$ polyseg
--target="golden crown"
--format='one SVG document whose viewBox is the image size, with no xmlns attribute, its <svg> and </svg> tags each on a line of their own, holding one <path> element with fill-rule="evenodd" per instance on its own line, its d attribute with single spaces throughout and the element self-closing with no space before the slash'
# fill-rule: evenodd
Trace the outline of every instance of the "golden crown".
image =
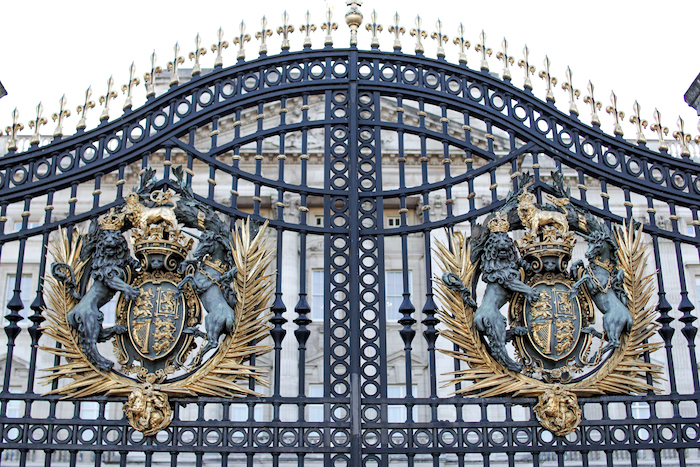
<svg viewBox="0 0 700 467">
<path fill-rule="evenodd" d="M 124 225 L 125 219 L 125 213 L 116 213 L 113 207 L 103 218 L 99 220 L 99 222 L 103 230 L 121 230 Z"/>
<path fill-rule="evenodd" d="M 180 230 L 172 230 L 162 224 L 155 226 L 151 226 L 146 233 L 142 233 L 132 232 L 132 240 L 134 247 L 134 251 L 137 256 L 147 257 L 150 254 L 158 253 L 167 256 L 174 254 L 178 257 L 180 261 L 184 260 L 192 246 L 194 240 L 186 237 Z"/>
<path fill-rule="evenodd" d="M 503 214 L 500 210 L 494 214 L 496 215 L 487 223 L 488 230 L 493 233 L 500 232 L 508 232 L 510 228 L 510 225 L 507 219 L 507 214 Z"/>
<path fill-rule="evenodd" d="M 524 237 L 516 242 L 523 256 L 557 256 L 566 258 L 568 260 L 571 256 L 574 247 L 576 243 L 574 232 L 569 232 L 562 234 L 554 228 L 548 227 L 542 231 L 542 236 L 541 240 L 527 232 Z"/>
</svg>

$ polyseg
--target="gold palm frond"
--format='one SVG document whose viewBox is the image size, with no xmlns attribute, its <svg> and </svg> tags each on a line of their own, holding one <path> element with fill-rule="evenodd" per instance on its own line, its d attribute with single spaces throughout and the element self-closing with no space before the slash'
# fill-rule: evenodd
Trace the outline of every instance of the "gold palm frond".
<svg viewBox="0 0 700 467">
<path fill-rule="evenodd" d="M 610 358 L 607 365 L 597 372 L 589 383 L 590 389 L 609 394 L 627 394 L 631 393 L 642 394 L 656 389 L 653 384 L 662 381 L 662 366 L 644 361 L 644 354 L 653 352 L 662 346 L 661 342 L 649 342 L 655 335 L 659 327 L 655 320 L 656 312 L 653 306 L 648 306 L 654 290 L 653 283 L 653 275 L 645 275 L 645 268 L 648 255 L 648 245 L 642 244 L 642 225 L 637 229 L 625 223 L 614 232 L 619 248 L 617 254 L 620 267 L 625 271 L 624 288 L 628 298 L 628 308 L 633 318 L 633 326 L 629 334 L 623 336 L 620 347 Z M 652 385 L 647 383 L 647 375 L 651 375 Z"/>
<path fill-rule="evenodd" d="M 173 387 L 185 389 L 198 394 L 229 397 L 234 396 L 259 395 L 250 389 L 235 382 L 241 378 L 249 378 L 267 387 L 270 383 L 264 379 L 265 369 L 247 364 L 252 355 L 260 355 L 269 351 L 273 346 L 253 344 L 250 342 L 258 342 L 268 335 L 271 328 L 269 321 L 271 315 L 267 308 L 274 290 L 272 276 L 265 274 L 273 258 L 274 249 L 266 237 L 267 221 L 259 230 L 255 237 L 251 238 L 249 221 L 235 228 L 233 257 L 235 266 L 238 270 L 235 280 L 235 288 L 237 296 L 235 333 L 225 338 L 218 353 L 206 362 L 198 371 Z"/>
</svg>

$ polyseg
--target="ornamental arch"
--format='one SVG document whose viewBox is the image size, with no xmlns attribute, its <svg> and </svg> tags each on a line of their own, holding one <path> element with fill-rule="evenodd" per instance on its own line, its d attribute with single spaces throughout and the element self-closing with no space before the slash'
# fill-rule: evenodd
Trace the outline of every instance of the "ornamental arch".
<svg viewBox="0 0 700 467">
<path fill-rule="evenodd" d="M 157 75 L 155 62 L 146 83 L 149 94 L 146 103 L 126 105 L 120 117 L 110 118 L 108 93 L 99 127 L 68 133 L 59 121 L 54 137 L 43 136 L 38 115 L 33 138 L 18 136 L 14 123 L 6 138 L 9 150 L 0 160 L 0 271 L 6 306 L 0 421 L 3 465 L 146 464 L 193 462 L 197 465 L 447 465 L 544 465 L 637 464 L 683 465 L 696 454 L 700 432 L 697 403 L 700 386 L 695 348 L 699 229 L 700 172 L 683 133 L 680 143 L 666 142 L 660 120 L 654 141 L 646 141 L 642 126 L 634 139 L 625 139 L 621 126 L 603 132 L 595 112 L 601 111 L 592 90 L 580 101 L 569 76 L 570 104 L 559 105 L 549 93 L 544 101 L 533 94 L 532 84 L 514 85 L 516 69 L 491 73 L 483 42 L 481 56 L 455 64 L 424 56 L 421 30 L 415 48 L 397 31 L 393 52 L 357 47 L 358 6 L 353 4 L 347 18 L 353 33 L 350 46 L 334 46 L 332 20 L 325 25 L 323 49 L 305 45 L 302 51 L 261 52 L 258 58 L 245 60 L 245 36 L 239 37 L 237 64 L 226 67 L 217 58 L 212 69 L 174 67 Z M 274 296 L 270 303 L 270 352 L 250 362 L 268 370 L 269 388 L 251 383 L 249 389 L 261 394 L 244 398 L 175 396 L 171 426 L 150 438 L 133 429 L 122 414 L 125 396 L 101 395 L 65 400 L 40 384 L 41 371 L 62 362 L 38 346 L 56 346 L 45 334 L 45 278 L 50 269 L 49 245 L 60 229 L 70 233 L 86 229 L 89 221 L 119 206 L 147 168 L 153 168 L 164 189 L 174 183 L 176 167 L 181 167 L 197 199 L 233 226 L 239 220 L 267 221 L 276 250 Z M 446 326 L 435 283 L 442 272 L 436 253 L 437 241 L 449 246 L 454 232 L 470 235 L 477 224 L 504 207 L 509 193 L 518 191 L 527 172 L 539 204 L 552 194 L 552 171 L 561 173 L 573 206 L 591 213 L 603 225 L 639 222 L 650 254 L 646 272 L 653 275 L 654 334 L 647 341 L 656 351 L 640 353 L 640 361 L 663 366 L 664 381 L 645 393 L 579 396 L 583 420 L 569 436 L 555 436 L 539 424 L 534 396 L 469 397 L 458 392 L 469 383 L 450 384 L 450 374 L 469 368 L 444 335 Z M 584 257 L 583 240 L 574 248 L 574 258 Z M 115 319 L 110 303 L 104 309 L 107 321 Z M 549 92 L 552 81 L 547 68 L 543 69 Z M 89 96 L 79 112 L 90 111 Z M 613 100 L 610 112 L 621 118 Z M 108 356 L 112 344 L 99 347 Z"/>
</svg>

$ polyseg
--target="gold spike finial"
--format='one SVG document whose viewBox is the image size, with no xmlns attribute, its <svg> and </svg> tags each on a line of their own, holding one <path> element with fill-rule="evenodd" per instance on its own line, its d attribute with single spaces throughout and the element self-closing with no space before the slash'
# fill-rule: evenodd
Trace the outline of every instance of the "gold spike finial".
<svg viewBox="0 0 700 467">
<path fill-rule="evenodd" d="M 460 50 L 459 55 L 459 60 L 460 64 L 467 65 L 467 59 L 465 49 L 468 49 L 470 46 L 470 42 L 464 39 L 464 27 L 461 22 L 458 28 L 458 36 L 453 39 L 453 43 L 459 46 Z"/>
<path fill-rule="evenodd" d="M 41 102 L 36 106 L 36 113 L 37 115 L 35 120 L 29 122 L 29 127 L 34 129 L 34 132 L 30 141 L 30 145 L 38 145 L 40 142 L 40 136 L 39 132 L 40 130 L 40 126 L 46 124 L 47 122 L 46 118 L 42 117 L 43 111 L 43 106 Z"/>
<path fill-rule="evenodd" d="M 337 23 L 332 22 L 333 13 L 331 8 L 329 7 L 326 12 L 326 21 L 322 24 L 321 29 L 326 31 L 326 36 L 324 40 L 324 46 L 329 47 L 333 45 L 332 31 L 337 30 L 338 26 Z"/>
<path fill-rule="evenodd" d="M 60 105 L 59 112 L 53 114 L 52 119 L 55 123 L 57 120 L 57 126 L 53 134 L 55 138 L 63 136 L 63 127 L 62 129 L 63 120 L 71 115 L 71 112 L 67 108 L 67 100 L 64 93 L 60 100 Z"/>
<path fill-rule="evenodd" d="M 673 137 L 678 140 L 681 146 L 681 156 L 684 158 L 689 158 L 691 154 L 687 144 L 692 140 L 691 134 L 686 134 L 684 130 L 684 121 L 679 115 L 677 123 L 679 130 L 673 133 Z"/>
<path fill-rule="evenodd" d="M 130 75 L 128 83 L 122 86 L 122 92 L 127 94 L 125 102 L 123 106 L 123 110 L 131 109 L 132 105 L 132 97 L 133 87 L 140 85 L 140 80 L 136 76 L 136 72 L 134 63 L 133 61 L 129 68 L 129 75 Z"/>
<path fill-rule="evenodd" d="M 92 93 L 91 85 L 86 90 L 85 96 L 85 100 L 84 104 L 77 107 L 77 111 L 80 115 L 79 121 L 76 127 L 76 130 L 84 130 L 86 127 L 86 121 L 87 111 L 91 108 L 95 108 L 95 102 L 90 100 Z"/>
<path fill-rule="evenodd" d="M 156 56 L 155 49 L 151 55 L 151 71 L 144 74 L 144 83 L 146 87 L 147 93 L 147 99 L 156 94 L 155 89 L 155 75 L 162 73 L 162 68 L 156 65 L 157 56 Z"/>
<path fill-rule="evenodd" d="M 181 56 L 179 56 L 180 51 L 180 47 L 177 41 L 173 48 L 174 52 L 174 57 L 173 61 L 169 62 L 167 66 L 168 71 L 171 71 L 170 86 L 178 85 L 179 83 L 178 64 L 184 64 L 185 59 Z"/>
<path fill-rule="evenodd" d="M 445 50 L 443 46 L 443 42 L 447 43 L 449 39 L 447 35 L 443 35 L 442 30 L 442 23 L 439 18 L 436 23 L 436 27 L 437 31 L 432 33 L 431 36 L 432 39 L 437 40 L 438 44 L 437 53 L 437 58 L 445 58 Z"/>
<path fill-rule="evenodd" d="M 194 40 L 195 44 L 195 52 L 190 52 L 188 56 L 190 60 L 194 60 L 194 64 L 191 72 L 191 76 L 195 76 L 201 74 L 200 57 L 207 53 L 207 49 L 201 46 L 201 40 L 200 35 L 198 32 Z"/>
<path fill-rule="evenodd" d="M 358 42 L 357 32 L 363 20 L 363 16 L 359 8 L 362 4 L 362 1 L 358 0 L 347 0 L 346 5 L 350 7 L 349 11 L 346 13 L 345 17 L 346 23 L 351 30 L 350 45 L 352 47 L 356 47 Z"/>
<path fill-rule="evenodd" d="M 486 47 L 485 41 L 486 37 L 484 30 L 482 30 L 479 36 L 481 42 L 474 47 L 477 52 L 481 52 L 482 58 L 480 68 L 483 71 L 488 71 L 489 67 L 486 56 L 492 56 L 492 50 Z"/>
<path fill-rule="evenodd" d="M 518 61 L 518 67 L 524 68 L 525 76 L 523 87 L 528 90 L 532 90 L 533 86 L 530 77 L 532 75 L 536 72 L 536 68 L 529 64 L 529 48 L 525 44 L 523 51 L 523 59 Z"/>
<path fill-rule="evenodd" d="M 587 87 L 588 95 L 583 98 L 584 102 L 591 105 L 591 121 L 593 125 L 600 126 L 601 124 L 600 120 L 596 111 L 602 109 L 602 104 L 595 100 L 593 92 L 594 92 L 594 87 L 591 81 L 589 81 Z"/>
<path fill-rule="evenodd" d="M 24 129 L 24 125 L 19 122 L 19 113 L 16 107 L 12 113 L 12 119 L 13 121 L 11 126 L 6 127 L 6 133 L 9 137 L 8 144 L 8 151 L 12 151 L 17 149 L 17 133 Z"/>
<path fill-rule="evenodd" d="M 224 30 L 220 27 L 217 32 L 217 36 L 218 40 L 217 44 L 213 44 L 211 47 L 212 52 L 217 52 L 217 55 L 215 59 L 214 68 L 223 66 L 223 62 L 222 55 L 223 49 L 228 48 L 229 44 L 228 42 L 224 40 Z"/>
<path fill-rule="evenodd" d="M 100 116 L 100 120 L 101 122 L 109 120 L 109 100 L 116 98 L 118 94 L 114 91 L 112 89 L 114 85 L 114 81 L 111 75 L 108 82 L 108 88 L 107 92 L 104 96 L 100 96 L 99 101 L 100 104 L 104 104 L 104 108 L 102 113 Z"/>
<path fill-rule="evenodd" d="M 383 26 L 377 23 L 377 17 L 376 10 L 373 10 L 370 16 L 371 22 L 366 25 L 366 30 L 372 32 L 371 47 L 373 49 L 379 49 L 379 42 L 378 38 L 377 33 L 383 31 Z"/>
<path fill-rule="evenodd" d="M 305 16 L 305 24 L 301 25 L 300 30 L 301 32 L 305 32 L 305 35 L 303 45 L 304 48 L 310 48 L 312 44 L 311 42 L 310 35 L 311 32 L 316 31 L 316 26 L 310 22 L 310 13 L 307 9 Z"/>
<path fill-rule="evenodd" d="M 290 49 L 289 33 L 290 34 L 294 32 L 294 26 L 289 24 L 289 16 L 286 10 L 285 10 L 282 16 L 283 21 L 283 25 L 277 29 L 277 33 L 283 35 L 283 39 L 282 41 L 281 48 L 284 52 Z"/>
<path fill-rule="evenodd" d="M 653 113 L 655 123 L 649 128 L 657 133 L 658 141 L 658 151 L 668 151 L 669 147 L 664 139 L 664 135 L 668 135 L 669 129 L 663 126 L 661 122 L 661 116 L 659 111 L 656 108 Z"/>
<path fill-rule="evenodd" d="M 411 29 L 410 35 L 416 37 L 415 54 L 423 54 L 424 50 L 424 47 L 422 43 L 422 39 L 427 38 L 427 33 L 421 29 L 422 20 L 420 16 L 421 15 L 417 15 L 415 19 L 415 28 Z"/>
<path fill-rule="evenodd" d="M 570 105 L 569 110 L 571 114 L 578 116 L 579 112 L 575 103 L 575 99 L 580 98 L 580 91 L 574 88 L 572 80 L 572 73 L 570 67 L 567 66 L 566 73 L 566 81 L 562 85 L 562 89 L 567 90 L 569 95 Z"/>
<path fill-rule="evenodd" d="M 623 136 L 624 134 L 622 128 L 620 124 L 620 119 L 624 119 L 624 111 L 617 111 L 617 99 L 615 93 L 611 91 L 611 105 L 606 107 L 606 112 L 613 115 L 615 119 L 614 132 L 615 136 Z"/>
<path fill-rule="evenodd" d="M 241 21 L 239 27 L 240 33 L 238 37 L 234 38 L 234 44 L 239 45 L 239 49 L 237 55 L 238 61 L 243 61 L 245 58 L 245 48 L 244 43 L 250 41 L 251 37 L 249 34 L 245 34 L 246 26 L 244 21 Z"/>
<path fill-rule="evenodd" d="M 546 81 L 547 87 L 546 101 L 553 103 L 555 102 L 555 97 L 553 93 L 553 86 L 556 86 L 557 82 L 556 78 L 551 76 L 550 69 L 551 63 L 547 55 L 545 57 L 544 62 L 545 69 L 539 72 L 539 76 Z"/>
<path fill-rule="evenodd" d="M 642 127 L 647 128 L 648 124 L 647 120 L 642 119 L 640 113 L 640 106 L 636 100 L 634 101 L 633 108 L 634 114 L 630 117 L 629 121 L 636 124 L 637 134 L 637 144 L 646 144 L 647 141 L 643 133 Z"/>
<path fill-rule="evenodd" d="M 261 41 L 259 52 L 259 56 L 265 56 L 268 50 L 266 41 L 267 37 L 273 36 L 272 30 L 266 27 L 268 22 L 265 15 L 261 18 L 261 23 L 262 29 L 255 34 L 255 38 Z"/>
<path fill-rule="evenodd" d="M 405 33 L 405 28 L 401 27 L 399 23 L 400 19 L 398 12 L 396 12 L 393 18 L 395 23 L 389 27 L 389 32 L 394 34 L 394 40 L 393 49 L 398 52 L 402 48 L 400 40 L 400 35 Z"/>
<path fill-rule="evenodd" d="M 510 56 L 509 56 L 507 51 L 508 43 L 504 36 L 502 43 L 501 42 L 502 51 L 497 53 L 496 58 L 504 61 L 503 79 L 511 80 L 512 77 L 510 71 L 509 65 L 514 64 L 514 59 Z"/>
</svg>

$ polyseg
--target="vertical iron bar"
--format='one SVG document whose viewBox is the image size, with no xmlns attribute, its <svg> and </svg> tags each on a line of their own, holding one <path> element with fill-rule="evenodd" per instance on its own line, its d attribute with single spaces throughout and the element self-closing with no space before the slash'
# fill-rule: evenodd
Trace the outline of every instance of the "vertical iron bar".
<svg viewBox="0 0 700 467">
<path fill-rule="evenodd" d="M 358 96 L 358 53 L 356 49 L 349 52 L 348 61 L 348 75 L 349 79 L 348 90 L 348 157 L 349 161 L 348 182 L 349 244 L 349 278 L 358 277 L 360 269 L 358 256 L 360 251 L 359 244 L 359 200 L 357 195 L 360 189 L 358 181 L 358 109 L 359 105 Z M 360 324 L 361 320 L 358 281 L 350 279 L 349 283 L 350 333 L 350 371 L 351 375 L 350 404 L 352 426 L 351 431 L 351 442 L 350 465 L 354 467 L 362 466 L 361 407 L 361 381 Z"/>
<path fill-rule="evenodd" d="M 697 392 L 700 387 L 698 380 L 698 371 L 694 340 L 697 333 L 697 328 L 692 324 L 697 318 L 690 313 L 696 308 L 689 299 L 682 250 L 680 241 L 677 236 L 674 242 L 679 277 L 681 301 L 677 309 L 683 314 L 678 320 L 686 325 L 680 330 L 687 340 L 687 344 L 690 360 L 690 366 L 694 390 Z M 679 234 L 678 223 L 679 217 L 677 216 L 675 203 L 669 202 L 671 225 L 672 223 L 672 230 L 675 234 Z"/>
</svg>

